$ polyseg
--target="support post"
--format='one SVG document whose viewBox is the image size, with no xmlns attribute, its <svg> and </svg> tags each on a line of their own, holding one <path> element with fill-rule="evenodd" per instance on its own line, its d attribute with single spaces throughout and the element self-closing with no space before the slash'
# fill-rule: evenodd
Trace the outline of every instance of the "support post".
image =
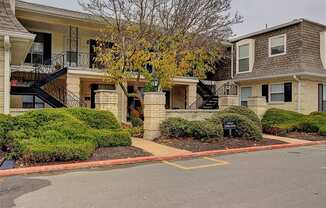
<svg viewBox="0 0 326 208">
<path fill-rule="evenodd" d="M 95 93 L 95 105 L 96 109 L 100 110 L 104 110 L 112 112 L 119 122 L 121 122 L 121 118 L 119 118 L 118 99 L 118 95 L 116 91 L 114 90 L 96 90 Z"/>
<path fill-rule="evenodd" d="M 159 137 L 160 135 L 160 123 L 166 119 L 166 111 L 165 106 L 166 102 L 165 93 L 163 92 L 147 92 L 149 93 L 145 93 L 144 100 L 144 139 L 152 140 Z"/>
</svg>

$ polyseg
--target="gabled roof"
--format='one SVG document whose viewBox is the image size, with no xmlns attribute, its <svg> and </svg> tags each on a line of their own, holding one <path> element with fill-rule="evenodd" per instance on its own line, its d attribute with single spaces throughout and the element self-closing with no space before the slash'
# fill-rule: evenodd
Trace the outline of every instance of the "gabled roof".
<svg viewBox="0 0 326 208">
<path fill-rule="evenodd" d="M 22 25 L 16 18 L 11 8 L 10 1 L 11 0 L 0 0 L 0 31 L 3 33 L 15 33 L 26 34 L 30 34 Z"/>
<path fill-rule="evenodd" d="M 282 24 L 271 27 L 261 30 L 251 33 L 232 38 L 228 41 L 233 42 L 235 42 L 252 37 L 258 35 L 259 35 L 270 32 L 276 30 L 284 28 L 301 23 L 305 21 L 306 22 L 308 22 L 319 25 L 326 28 L 326 25 L 312 21 L 302 18 L 298 19 L 295 19 L 289 22 Z"/>
</svg>

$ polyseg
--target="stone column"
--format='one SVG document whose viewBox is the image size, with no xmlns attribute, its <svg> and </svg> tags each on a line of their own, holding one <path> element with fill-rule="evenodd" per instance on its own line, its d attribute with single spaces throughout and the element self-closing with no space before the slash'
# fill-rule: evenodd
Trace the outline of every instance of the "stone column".
<svg viewBox="0 0 326 208">
<path fill-rule="evenodd" d="M 195 106 L 189 106 L 192 105 L 197 99 L 197 84 L 191 84 L 193 85 L 188 85 L 187 89 L 187 93 L 186 97 L 187 99 L 186 103 L 187 103 L 186 109 L 191 108 L 193 109 L 197 107 Z"/>
<path fill-rule="evenodd" d="M 121 121 L 120 117 L 119 119 L 118 100 L 118 95 L 116 91 L 114 90 L 96 90 L 95 93 L 95 105 L 96 109 L 100 110 L 104 110 L 112 112 L 118 120 L 119 121 Z"/>
<path fill-rule="evenodd" d="M 224 95 L 219 97 L 219 110 L 223 110 L 231 106 L 239 106 L 240 104 L 239 96 L 235 95 Z"/>
<path fill-rule="evenodd" d="M 258 117 L 262 118 L 265 113 L 267 110 L 267 105 L 266 98 L 262 96 L 253 96 L 248 98 L 248 108 L 255 112 L 258 116 Z"/>
<path fill-rule="evenodd" d="M 67 74 L 66 85 L 66 89 L 72 93 L 78 98 L 80 98 L 80 77 L 76 75 Z M 72 101 L 70 97 L 67 97 L 67 107 L 71 107 L 70 104 L 72 104 Z"/>
<path fill-rule="evenodd" d="M 145 93 L 144 100 L 144 139 L 152 140 L 159 137 L 160 135 L 160 123 L 166 119 L 166 111 L 165 106 L 166 102 L 165 93 L 161 92 L 147 92 L 149 93 Z"/>
<path fill-rule="evenodd" d="M 127 114 L 128 102 L 128 98 L 125 94 L 122 88 L 119 84 L 116 84 L 116 90 L 118 97 L 118 118 L 123 122 L 127 122 Z M 127 90 L 127 83 L 124 84 L 124 85 Z"/>
</svg>

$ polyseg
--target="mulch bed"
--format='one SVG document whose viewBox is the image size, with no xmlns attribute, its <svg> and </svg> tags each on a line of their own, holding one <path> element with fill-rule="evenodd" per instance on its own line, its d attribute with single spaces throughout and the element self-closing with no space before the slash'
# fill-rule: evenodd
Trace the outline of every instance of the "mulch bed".
<svg viewBox="0 0 326 208">
<path fill-rule="evenodd" d="M 128 146 L 124 147 L 116 147 L 100 148 L 95 151 L 90 159 L 86 161 L 77 161 L 59 162 L 39 163 L 27 163 L 23 161 L 16 161 L 16 168 L 26 167 L 41 166 L 49 165 L 68 164 L 82 162 L 98 161 L 103 160 L 109 160 L 118 159 L 131 158 L 148 156 L 152 156 L 153 155 L 147 152 L 146 152 L 139 148 L 131 146 Z"/>
<path fill-rule="evenodd" d="M 202 142 L 198 140 L 191 138 L 164 138 L 162 137 L 155 140 L 154 141 L 158 143 L 177 148 L 182 149 L 184 149 L 192 152 L 196 152 L 214 150 L 220 150 L 227 149 L 240 148 L 256 146 L 274 145 L 277 144 L 286 144 L 286 143 L 278 140 L 266 139 L 264 139 L 260 141 L 250 141 L 238 138 L 225 138 L 210 142 Z"/>
<path fill-rule="evenodd" d="M 326 140 L 326 136 L 321 136 L 317 133 L 313 133 L 297 132 L 291 132 L 287 134 L 286 137 L 297 139 L 300 139 L 312 141 L 319 141 Z"/>
</svg>

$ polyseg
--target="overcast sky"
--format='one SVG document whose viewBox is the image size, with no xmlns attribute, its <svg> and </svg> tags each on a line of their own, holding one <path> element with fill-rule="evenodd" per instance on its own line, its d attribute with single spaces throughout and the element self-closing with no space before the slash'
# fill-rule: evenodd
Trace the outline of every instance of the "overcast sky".
<svg viewBox="0 0 326 208">
<path fill-rule="evenodd" d="M 234 26 L 233 30 L 237 35 L 241 35 L 256 31 L 260 29 L 264 29 L 266 24 L 269 26 L 273 26 L 298 18 L 304 18 L 326 24 L 326 0 L 233 0 L 232 7 L 232 12 L 238 11 L 244 18 L 244 23 Z M 74 10 L 81 11 L 79 6 L 77 0 L 23 0 L 25 1 L 37 3 Z"/>
</svg>

